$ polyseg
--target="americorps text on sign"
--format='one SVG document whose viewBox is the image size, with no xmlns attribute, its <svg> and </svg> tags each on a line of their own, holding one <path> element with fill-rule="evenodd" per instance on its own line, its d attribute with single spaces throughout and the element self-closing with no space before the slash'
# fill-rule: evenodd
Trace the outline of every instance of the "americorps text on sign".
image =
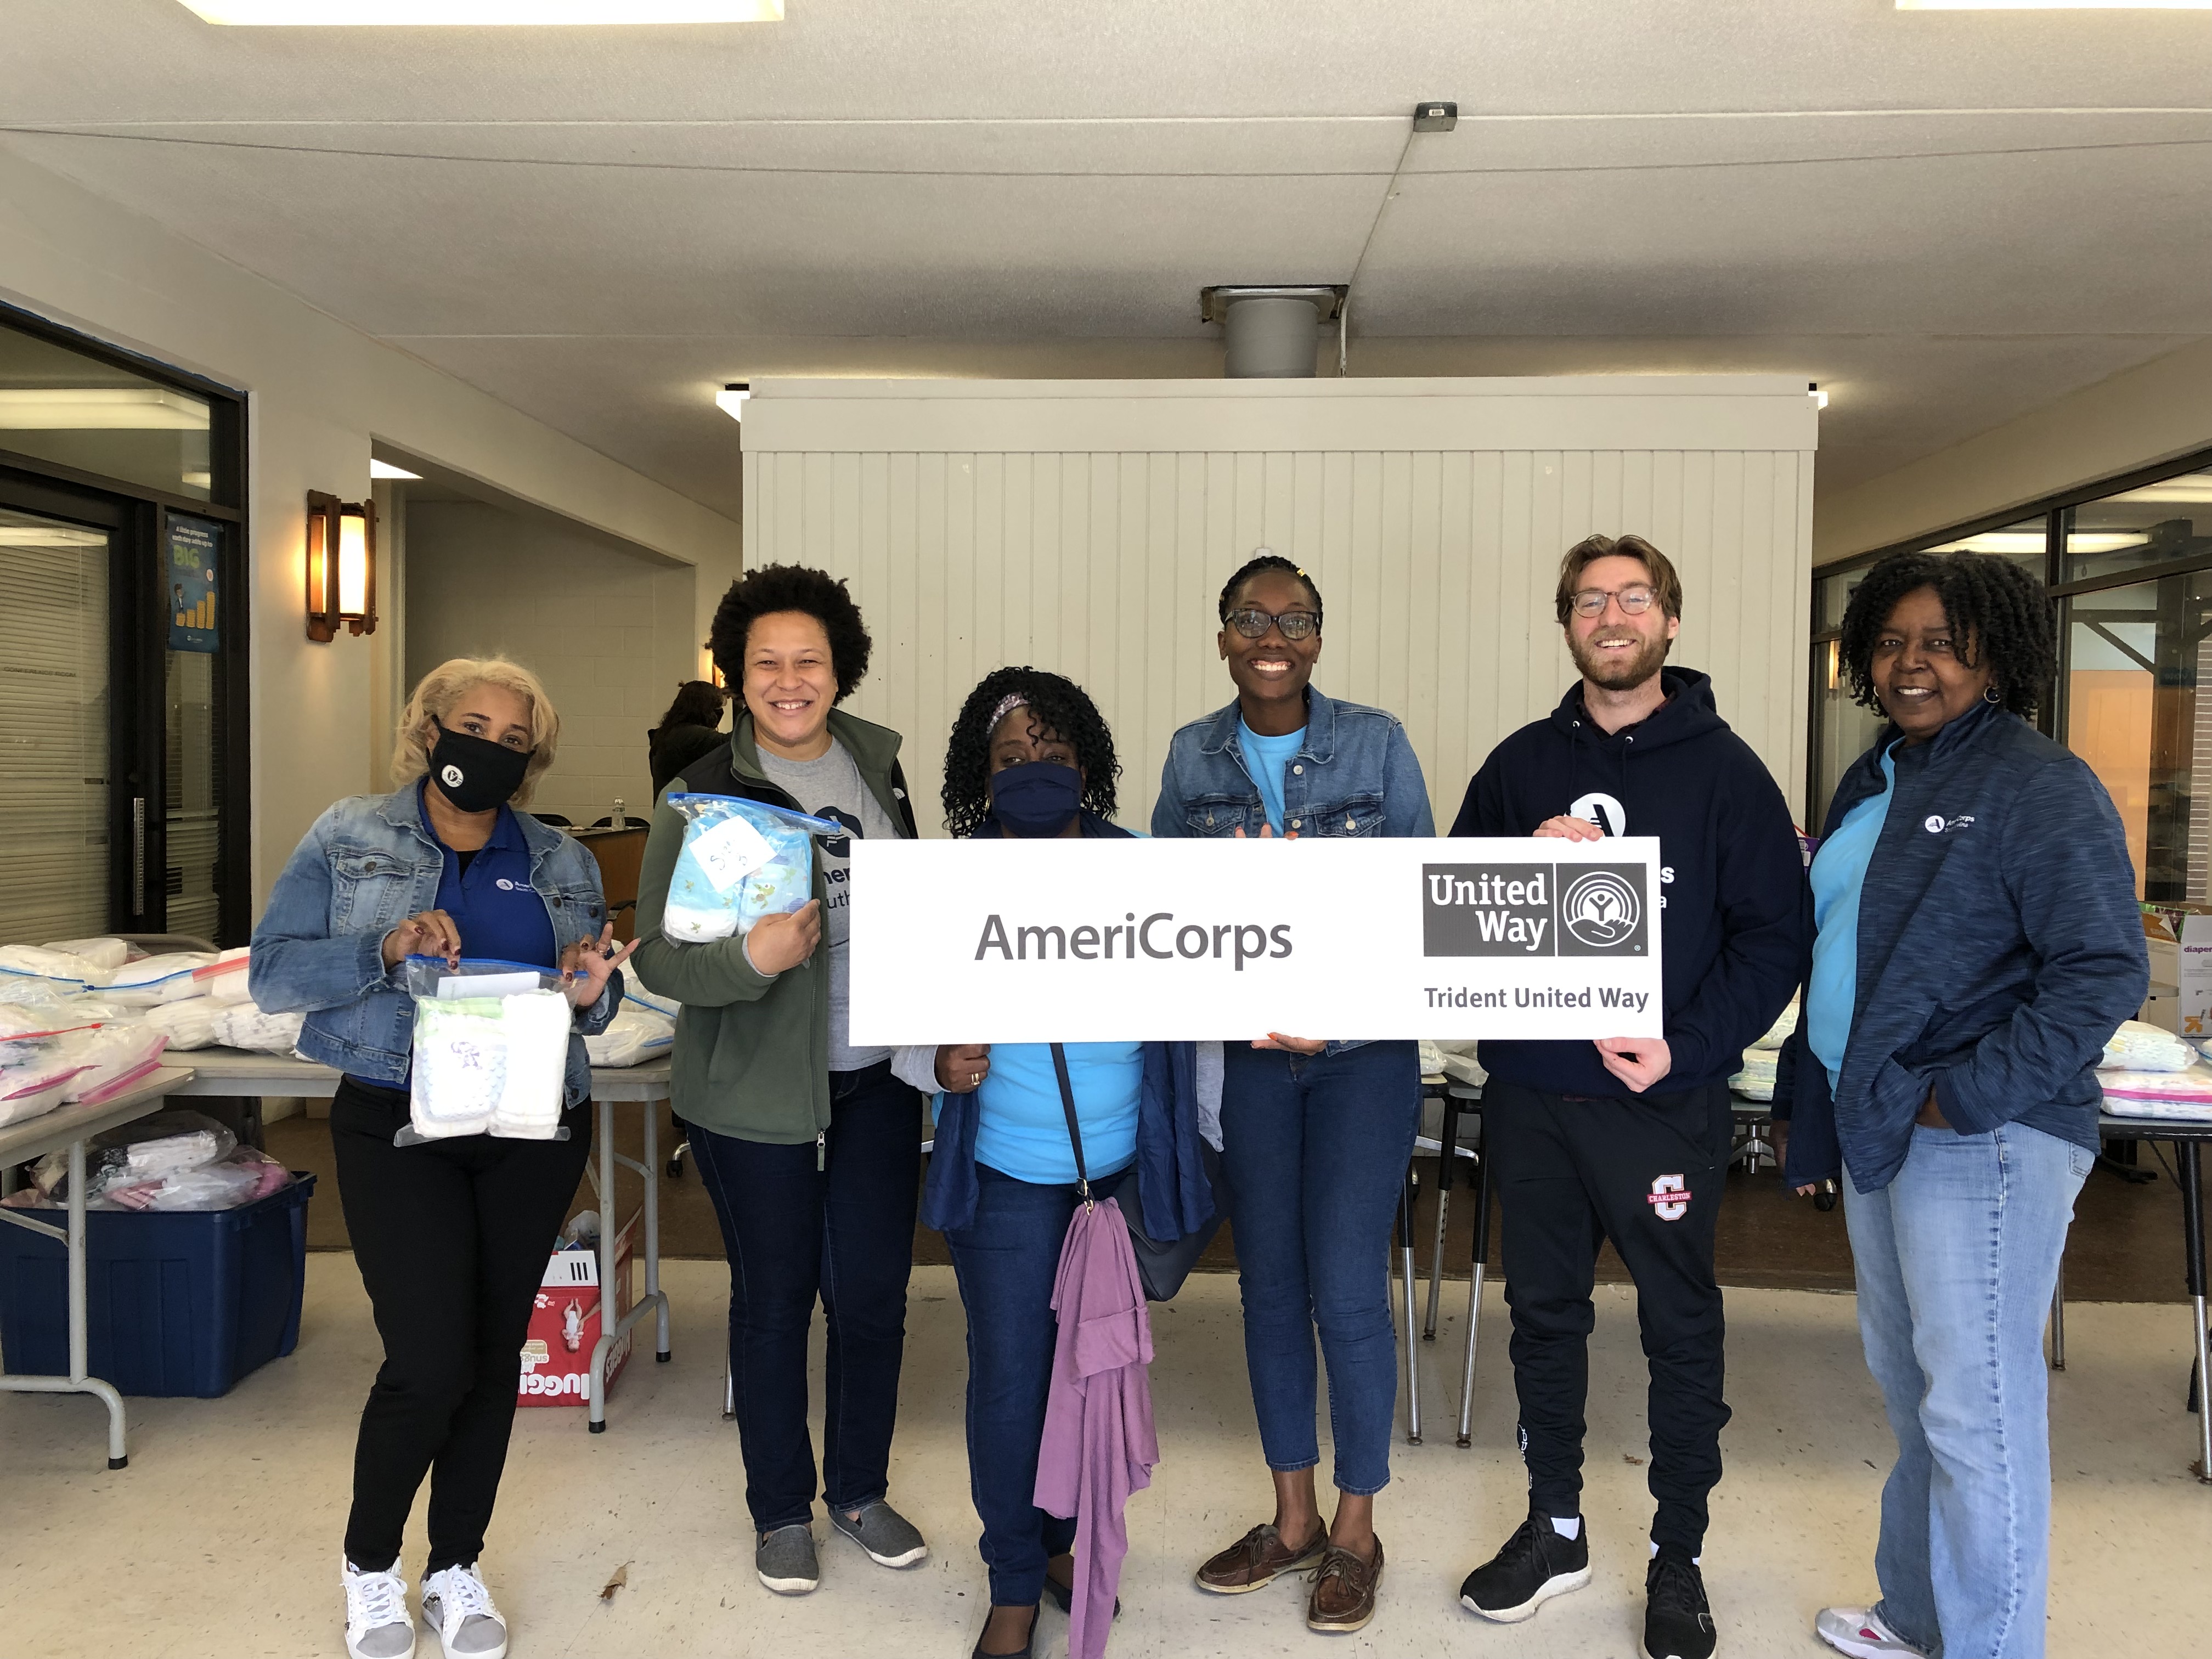
<svg viewBox="0 0 2212 1659">
<path fill-rule="evenodd" d="M 1656 838 L 1550 839 L 854 841 L 850 946 L 851 1041 L 861 1044 L 1237 1039 L 1271 1032 L 1330 1039 L 1655 1036 L 1662 1034 L 1660 932 L 1665 877 Z"/>
</svg>

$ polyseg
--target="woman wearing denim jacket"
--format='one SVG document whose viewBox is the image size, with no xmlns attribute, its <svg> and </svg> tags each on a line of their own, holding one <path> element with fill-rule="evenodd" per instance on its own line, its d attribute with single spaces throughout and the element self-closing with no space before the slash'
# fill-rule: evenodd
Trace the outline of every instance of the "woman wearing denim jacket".
<svg viewBox="0 0 2212 1659">
<path fill-rule="evenodd" d="M 1285 1573 L 1316 1567 L 1307 1625 L 1326 1633 L 1358 1630 L 1371 1618 L 1384 1560 L 1373 1526 L 1373 1496 L 1387 1483 L 1398 1372 L 1386 1266 L 1390 1227 L 1420 1113 L 1417 1045 L 1410 1041 L 1345 1043 L 1269 1033 L 1257 1041 L 1225 1043 L 1222 1124 L 1229 1214 L 1239 1259 L 1249 1374 L 1276 1501 L 1274 1516 L 1197 1569 L 1199 1587 L 1222 1595 L 1257 1590 Z M 1222 590 L 1218 645 L 1238 692 L 1236 702 L 1176 732 L 1152 823 L 1155 836 L 1429 836 L 1435 828 L 1421 769 L 1400 722 L 1386 712 L 1329 699 L 1308 684 L 1322 647 L 1322 597 L 1304 571 L 1263 549 Z M 1339 1504 L 1325 1529 L 1316 1504 L 1315 1328 L 1328 1375 Z"/>
<path fill-rule="evenodd" d="M 2039 1659 L 2044 1654 L 2051 1498 L 2045 1370 L 2039 1346 L 2075 1200 L 2096 1154 L 2100 1091 L 2094 1072 L 2107 1039 L 2148 993 L 2147 954 L 2124 828 L 2106 791 L 2086 764 L 2027 723 L 2057 668 L 2050 601 L 2039 581 L 2006 560 L 1985 555 L 1909 553 L 1881 560 L 1853 592 L 1841 629 L 1841 653 L 1855 698 L 1891 722 L 1838 783 L 1811 874 L 1817 924 L 1800 1027 L 1784 1047 L 1773 1107 L 1790 1123 L 1784 1177 L 1801 1192 L 1841 1175 L 1865 1352 L 1899 1447 L 1881 1498 L 1875 1606 L 1824 1609 L 1815 1632 L 1837 1650 L 1864 1659 L 1942 1653 L 1946 1659 Z"/>
<path fill-rule="evenodd" d="M 892 1064 L 901 1079 L 935 1097 L 935 1135 L 921 1218 L 947 1239 L 968 1322 L 967 1437 L 972 1499 L 983 1527 L 979 1547 L 988 1571 L 990 1611 L 973 1651 L 977 1659 L 1025 1659 L 1032 1653 L 1041 1595 L 1073 1612 L 1076 1522 L 1041 1510 L 1035 1498 L 1058 1326 L 1052 1304 L 1063 1243 L 1078 1200 L 1077 1170 L 1049 1044 L 949 1044 L 899 1048 Z M 1010 666 L 988 675 L 966 700 L 948 743 L 943 794 L 947 827 L 959 837 L 1125 838 L 1132 833 L 1112 823 L 1118 769 L 1110 732 L 1088 695 L 1060 675 Z M 1201 1229 L 1214 1212 L 1200 1143 L 1200 1044 L 1071 1043 L 1064 1048 L 1092 1196 L 1112 1199 L 1158 1243 Z M 1218 1044 L 1208 1072 L 1218 1103 Z"/>
<path fill-rule="evenodd" d="M 432 1481 L 422 1612 L 451 1659 L 501 1659 L 508 1633 L 476 1566 L 497 1493 L 516 1404 L 516 1364 L 544 1266 L 588 1158 L 590 1076 L 583 1036 L 606 1027 L 623 989 L 596 862 L 577 842 L 513 809 L 554 761 L 560 722 L 540 683 L 525 668 L 501 659 L 453 659 L 423 678 L 401 717 L 392 795 L 340 800 L 311 827 L 278 878 L 252 943 L 251 994 L 268 1012 L 306 1011 L 300 1052 L 344 1073 L 332 1103 L 330 1127 L 349 1242 L 385 1345 L 385 1358 L 362 1414 L 343 1564 L 347 1650 L 353 1659 L 410 1659 L 416 1644 L 398 1562 L 405 1520 L 425 1474 Z M 563 976 L 575 1006 L 564 1089 L 565 1141 L 459 1136 L 398 1147 L 392 1138 L 408 1125 L 413 1005 L 398 975 L 410 954 L 457 960 L 464 955 L 524 963 Z"/>
</svg>

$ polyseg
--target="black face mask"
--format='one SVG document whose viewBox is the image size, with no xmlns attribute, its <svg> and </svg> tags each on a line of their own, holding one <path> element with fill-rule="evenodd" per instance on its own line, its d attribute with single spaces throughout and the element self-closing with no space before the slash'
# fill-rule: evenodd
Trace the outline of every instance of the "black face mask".
<svg viewBox="0 0 2212 1659">
<path fill-rule="evenodd" d="M 491 811 L 507 803 L 522 786 L 531 757 L 530 753 L 440 726 L 437 741 L 429 756 L 429 776 L 441 793 L 459 811 L 474 813 Z"/>
<path fill-rule="evenodd" d="M 1080 810 L 1084 785 L 1083 775 L 1072 766 L 1042 762 L 1020 764 L 991 775 L 988 781 L 994 817 L 1009 836 L 1019 838 L 1047 838 L 1060 835 Z"/>
</svg>

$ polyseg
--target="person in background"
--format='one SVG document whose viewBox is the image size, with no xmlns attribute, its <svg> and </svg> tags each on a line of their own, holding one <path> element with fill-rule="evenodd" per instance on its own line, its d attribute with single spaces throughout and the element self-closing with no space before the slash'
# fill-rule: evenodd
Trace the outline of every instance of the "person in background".
<svg viewBox="0 0 2212 1659">
<path fill-rule="evenodd" d="M 683 683 L 660 722 L 648 732 L 649 763 L 653 796 L 656 801 L 674 778 L 696 762 L 712 753 L 727 741 L 727 735 L 720 730 L 726 700 L 723 689 L 708 681 L 694 680 Z"/>
<path fill-rule="evenodd" d="M 837 708 L 864 679 L 872 641 L 845 584 L 817 569 L 775 564 L 751 571 L 730 588 L 717 610 L 708 642 L 717 666 L 743 697 L 729 740 L 681 773 L 658 804 L 643 860 L 637 925 L 639 971 L 653 990 L 682 1003 L 672 1058 L 672 1107 L 690 1127 L 690 1144 L 724 1235 L 732 1278 L 730 1327 L 732 1384 L 760 1582 L 779 1595 L 811 1593 L 820 1579 L 811 1524 L 817 1474 L 808 1422 L 808 1336 L 817 1298 L 827 1322 L 826 1428 L 819 1482 L 833 1527 L 884 1567 L 911 1567 L 928 1554 L 923 1535 L 886 1501 L 920 1174 L 923 1098 L 891 1073 L 890 1048 L 857 1048 L 849 1042 L 847 967 L 849 839 L 915 836 L 896 734 Z M 814 898 L 793 915 L 763 918 L 749 933 L 708 943 L 673 943 L 660 930 L 685 822 L 665 797 L 676 789 L 756 799 L 836 821 L 846 833 L 815 840 Z"/>
<path fill-rule="evenodd" d="M 2097 1065 L 2106 1042 L 2148 991 L 2147 951 L 2122 821 L 2090 768 L 2027 723 L 2057 668 L 2051 600 L 2037 579 L 2002 557 L 1963 553 L 1893 555 L 1866 571 L 1842 622 L 1840 654 L 1855 699 L 1890 723 L 1838 784 L 1811 875 L 1817 922 L 1802 1016 L 1779 1063 L 1774 1111 L 1790 1122 L 1784 1177 L 1802 1194 L 1841 1175 L 1864 1350 L 1899 1448 L 1881 1495 L 1875 1605 L 1824 1609 L 1814 1627 L 1828 1645 L 1856 1659 L 1942 1653 L 1948 1659 L 2039 1659 L 2045 1650 L 2051 1496 L 2045 1368 L 2040 1344 L 2075 1200 L 2099 1147 Z"/>
<path fill-rule="evenodd" d="M 423 677 L 401 714 L 393 794 L 343 799 L 321 815 L 286 863 L 252 939 L 249 976 L 252 1000 L 268 1012 L 307 1012 L 300 1052 L 343 1073 L 331 1108 L 331 1138 L 346 1229 L 384 1346 L 384 1359 L 361 1417 L 343 1559 L 347 1650 L 353 1659 L 410 1659 L 416 1641 L 398 1562 L 407 1516 L 426 1473 L 432 1482 L 422 1612 L 451 1659 L 502 1659 L 508 1630 L 478 1571 L 516 1412 L 518 1361 L 538 1286 L 591 1150 L 590 1072 L 583 1036 L 605 1029 L 622 998 L 618 966 L 632 947 L 612 951 L 597 864 L 577 842 L 516 810 L 556 758 L 559 718 L 535 675 L 504 659 L 453 659 Z M 565 1139 L 532 1140 L 471 1135 L 395 1146 L 393 1136 L 409 1125 L 412 1004 L 397 974 L 411 953 L 457 961 L 464 953 L 531 964 L 563 975 L 575 1008 L 565 1079 Z"/>
<path fill-rule="evenodd" d="M 1318 1632 L 1354 1632 L 1371 1620 L 1385 1557 L 1373 1524 L 1374 1497 L 1389 1480 L 1389 1446 L 1399 1378 L 1388 1279 L 1389 1237 L 1421 1108 L 1417 1044 L 1408 1041 L 1334 1042 L 1276 1033 L 1224 1045 L 1222 1158 L 1240 1269 L 1248 1365 L 1262 1447 L 1274 1484 L 1274 1515 L 1197 1568 L 1199 1588 L 1219 1595 L 1257 1591 L 1286 1573 L 1314 1570 L 1306 1622 Z M 1237 692 L 1234 702 L 1174 734 L 1152 818 L 1155 836 L 1431 836 L 1434 822 L 1419 765 L 1400 721 L 1384 711 L 1331 699 L 1310 685 L 1322 645 L 1322 602 L 1312 578 L 1292 562 L 1262 549 L 1230 579 L 1219 595 L 1218 647 Z M 1324 1526 L 1316 1492 L 1316 1328 L 1328 1375 L 1339 1498 L 1333 1521 Z"/>
<path fill-rule="evenodd" d="M 1076 1521 L 1049 1515 L 1034 1502 L 1057 1327 L 1052 1302 L 1063 1241 L 1078 1200 L 1077 1170 L 1049 1044 L 952 1044 L 900 1049 L 894 1069 L 915 1087 L 941 1097 L 921 1219 L 945 1234 L 968 1321 L 967 1424 L 971 1498 L 984 1528 L 978 1546 L 989 1572 L 991 1607 L 975 1656 L 1031 1655 L 1041 1595 L 1071 1610 Z M 967 697 L 949 740 L 943 792 L 946 825 L 956 836 L 1125 838 L 1132 833 L 1112 823 L 1119 770 L 1110 732 L 1090 696 L 1064 677 L 1025 666 L 991 673 Z M 1195 1231 L 1212 1214 L 1201 1164 L 1197 1044 L 1068 1043 L 1064 1048 L 1093 1200 L 1114 1199 L 1159 1243 Z M 1214 1114 L 1218 1115 L 1218 1067 L 1210 1067 Z"/>
<path fill-rule="evenodd" d="M 1765 766 L 1717 714 L 1708 676 L 1663 665 L 1681 624 L 1682 588 L 1670 561 L 1643 538 L 1591 536 L 1566 552 L 1555 589 L 1555 614 L 1580 675 L 1553 714 L 1501 741 L 1471 781 L 1452 835 L 1593 839 L 1625 834 L 1659 838 L 1664 1036 L 1565 1042 L 1483 1042 L 1485 1129 L 1501 1200 L 1520 1425 L 1531 1490 L 1528 1516 L 1498 1553 L 1462 1583 L 1462 1606 L 1498 1623 L 1530 1618 L 1547 1599 L 1590 1583 L 1589 1542 L 1579 1502 L 1595 1256 L 1609 1238 L 1633 1278 L 1650 1383 L 1651 1529 L 1643 1647 L 1648 1659 L 1707 1659 L 1717 1642 L 1699 1565 L 1711 1490 L 1720 1480 L 1723 1401 L 1724 1310 L 1714 1266 L 1715 1230 L 1734 1132 L 1729 1078 L 1790 1002 L 1809 930 L 1802 852 L 1786 803 Z"/>
</svg>

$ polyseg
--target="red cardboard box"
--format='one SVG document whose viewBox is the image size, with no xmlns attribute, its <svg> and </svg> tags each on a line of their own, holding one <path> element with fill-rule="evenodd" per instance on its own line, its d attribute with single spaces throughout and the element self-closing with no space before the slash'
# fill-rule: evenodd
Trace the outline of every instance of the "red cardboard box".
<svg viewBox="0 0 2212 1659">
<path fill-rule="evenodd" d="M 553 1252 L 536 1300 L 520 1360 L 518 1406 L 586 1406 L 590 1362 L 601 1333 L 602 1287 L 599 1284 L 599 1252 L 571 1249 Z M 632 1308 L 632 1244 L 638 1218 L 635 1214 L 617 1237 L 614 1295 L 615 1318 L 618 1322 Z M 633 1336 L 625 1332 L 610 1354 L 606 1380 L 610 1394 L 629 1355 Z"/>
</svg>

